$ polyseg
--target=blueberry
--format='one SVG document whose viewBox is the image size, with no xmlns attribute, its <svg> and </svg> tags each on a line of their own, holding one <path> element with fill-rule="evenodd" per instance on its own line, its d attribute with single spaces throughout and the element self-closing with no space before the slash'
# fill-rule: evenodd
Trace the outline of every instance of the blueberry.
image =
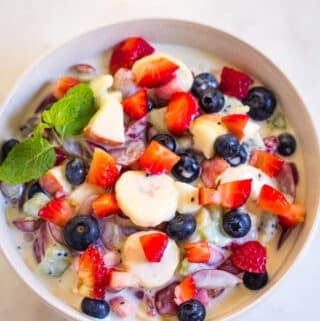
<svg viewBox="0 0 320 321">
<path fill-rule="evenodd" d="M 38 182 L 37 182 L 33 184 L 32 184 L 29 189 L 28 192 L 28 199 L 31 199 L 35 194 L 39 193 L 43 193 L 45 194 L 44 190 L 43 190 Z"/>
<path fill-rule="evenodd" d="M 95 242 L 100 236 L 100 232 L 98 222 L 96 218 L 92 216 L 88 215 L 77 215 L 68 222 L 64 228 L 63 231 L 64 238 L 67 245 L 74 250 L 83 251 L 91 244 Z"/>
<path fill-rule="evenodd" d="M 93 317 L 101 319 L 105 318 L 109 313 L 110 312 L 110 308 L 108 302 L 101 300 L 93 299 L 85 297 L 82 301 L 81 306 L 81 310 L 86 314 Z"/>
<path fill-rule="evenodd" d="M 66 168 L 66 177 L 69 182 L 74 185 L 79 185 L 83 183 L 86 177 L 88 171 L 88 167 L 87 163 L 83 160 L 79 158 L 75 158 L 67 163 Z"/>
<path fill-rule="evenodd" d="M 219 135 L 214 144 L 214 151 L 216 155 L 221 157 L 225 159 L 229 159 L 234 157 L 239 154 L 240 146 L 238 139 L 232 134 L 226 134 L 222 135 Z"/>
<path fill-rule="evenodd" d="M 289 156 L 293 154 L 295 152 L 296 148 L 296 140 L 294 136 L 292 134 L 288 133 L 283 133 L 278 136 L 279 142 L 279 144 L 277 150 L 278 153 L 283 156 Z"/>
<path fill-rule="evenodd" d="M 276 105 L 276 99 L 273 93 L 269 90 L 263 87 L 254 87 L 249 90 L 247 97 L 243 100 L 243 104 L 247 105 L 251 108 L 248 113 L 252 119 L 260 121 L 268 119 L 273 113 L 275 109 Z"/>
<path fill-rule="evenodd" d="M 243 279 L 244 286 L 251 290 L 258 290 L 262 288 L 267 284 L 268 280 L 268 273 L 266 272 L 261 274 L 246 272 L 244 272 Z"/>
<path fill-rule="evenodd" d="M 251 221 L 250 217 L 246 212 L 236 209 L 235 210 L 231 210 L 224 215 L 222 224 L 223 228 L 224 231 L 229 235 L 234 238 L 239 238 L 245 236 L 249 231 L 251 227 Z"/>
<path fill-rule="evenodd" d="M 2 146 L 2 160 L 4 160 L 12 149 L 13 149 L 13 147 L 19 143 L 19 141 L 15 139 L 10 139 L 5 142 L 4 143 Z"/>
<path fill-rule="evenodd" d="M 206 314 L 206 310 L 203 304 L 199 301 L 194 299 L 189 299 L 191 300 L 186 301 L 178 306 L 177 312 L 177 316 L 179 321 L 203 321 L 205 318 Z"/>
<path fill-rule="evenodd" d="M 158 134 L 154 136 L 153 135 L 152 140 L 156 140 L 156 141 L 169 149 L 174 152 L 175 152 L 177 148 L 177 144 L 174 137 L 172 135 L 166 134 Z"/>
<path fill-rule="evenodd" d="M 195 156 L 192 153 L 188 152 L 181 152 L 177 154 L 180 156 L 180 160 L 175 164 L 172 170 L 172 173 L 174 177 L 178 180 L 183 182 L 190 183 L 197 179 L 200 175 L 201 171 L 201 168 L 199 163 Z"/>
<path fill-rule="evenodd" d="M 179 241 L 184 240 L 190 237 L 196 229 L 196 221 L 193 215 L 189 214 L 178 214 L 170 221 L 169 221 L 165 229 L 165 232 L 173 239 L 177 241 Z"/>
<path fill-rule="evenodd" d="M 207 113 L 214 113 L 218 112 L 223 108 L 225 99 L 224 98 L 223 94 L 218 90 L 213 88 L 208 88 L 200 94 L 198 98 L 201 108 Z"/>
<path fill-rule="evenodd" d="M 244 144 L 241 144 L 239 150 L 237 154 L 231 157 L 226 158 L 226 160 L 230 165 L 234 167 L 244 163 L 247 161 L 248 157 L 248 153 L 246 148 Z"/>
<path fill-rule="evenodd" d="M 156 104 L 154 100 L 152 98 L 148 97 L 147 111 L 149 112 L 150 111 L 155 108 L 156 108 Z"/>
<path fill-rule="evenodd" d="M 204 91 L 209 88 L 217 89 L 219 85 L 217 80 L 212 74 L 208 73 L 202 73 L 195 76 L 192 86 L 191 90 L 193 94 L 197 97 L 199 97 L 203 92 Z"/>
</svg>

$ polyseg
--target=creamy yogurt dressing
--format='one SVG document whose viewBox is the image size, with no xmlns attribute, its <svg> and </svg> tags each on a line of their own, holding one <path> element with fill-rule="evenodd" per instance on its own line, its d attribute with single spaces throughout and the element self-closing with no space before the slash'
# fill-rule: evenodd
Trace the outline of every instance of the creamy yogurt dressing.
<svg viewBox="0 0 320 321">
<path fill-rule="evenodd" d="M 33 257 L 32 250 L 31 234 L 22 233 L 12 226 L 11 220 L 25 217 L 15 209 L 11 208 L 7 209 L 7 222 L 12 228 L 18 247 L 21 251 L 26 263 L 53 292 L 58 297 L 67 302 L 78 311 L 83 297 L 76 292 L 77 278 L 73 263 L 68 269 L 60 278 L 50 278 L 39 273 L 37 265 Z M 155 44 L 157 51 L 169 54 L 177 58 L 182 61 L 196 74 L 209 71 L 216 73 L 225 65 L 231 65 L 211 54 L 197 49 L 178 45 L 164 44 Z M 211 317 L 218 318 L 234 310 L 237 306 L 241 306 L 245 304 L 253 297 L 259 296 L 259 291 L 249 291 L 242 284 L 235 288 L 225 290 L 223 294 L 211 301 L 207 314 Z M 276 248 L 278 239 L 277 235 L 267 246 L 268 259 L 267 260 L 267 268 L 271 281 L 285 260 L 293 245 L 292 242 L 286 242 L 279 252 Z M 299 139 L 297 137 L 297 150 L 292 156 L 285 159 L 296 163 L 299 173 L 299 183 L 297 187 L 297 201 L 302 202 L 304 198 L 305 184 L 305 179 L 303 163 L 303 156 L 301 152 Z M 176 317 L 152 317 L 147 315 L 144 308 L 138 310 L 136 317 L 119 318 L 113 314 L 108 317 L 114 320 L 174 320 Z M 48 93 L 51 87 L 50 84 L 44 87 L 31 103 L 27 105 L 29 110 L 34 110 L 46 93 Z M 284 131 L 272 127 L 268 121 L 260 129 L 261 136 L 277 135 Z M 94 57 L 85 62 L 92 64 L 97 70 L 99 74 L 103 70 L 100 66 L 106 66 L 106 60 L 110 56 L 108 55 L 98 59 Z M 142 302 L 133 295 L 133 291 L 123 290 L 120 294 L 125 296 L 137 304 L 142 306 Z M 237 106 L 240 102 L 236 99 L 231 98 L 225 100 L 233 106 Z M 293 241 L 299 232 L 299 228 L 295 228 L 290 237 Z M 278 101 L 274 115 L 282 109 L 281 103 Z M 286 132 L 294 132 L 287 119 L 287 125 Z M 107 299 L 119 295 L 119 292 L 106 295 Z M 254 84 L 260 84 L 257 80 Z"/>
</svg>

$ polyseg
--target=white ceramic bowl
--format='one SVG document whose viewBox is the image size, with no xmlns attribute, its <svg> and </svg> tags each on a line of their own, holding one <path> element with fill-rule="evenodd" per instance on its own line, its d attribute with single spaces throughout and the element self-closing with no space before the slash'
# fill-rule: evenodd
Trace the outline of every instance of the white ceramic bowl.
<svg viewBox="0 0 320 321">
<path fill-rule="evenodd" d="M 104 51 L 126 37 L 134 35 L 140 35 L 152 42 L 161 42 L 185 45 L 203 50 L 221 57 L 228 62 L 259 79 L 268 87 L 274 90 L 283 106 L 286 114 L 294 128 L 300 142 L 300 146 L 303 150 L 306 181 L 306 187 L 304 193 L 307 212 L 306 220 L 289 239 L 282 251 L 281 257 L 269 283 L 264 289 L 258 292 L 244 294 L 238 302 L 231 306 L 227 304 L 221 312 L 213 316 L 208 313 L 208 320 L 225 320 L 243 311 L 254 304 L 275 287 L 295 262 L 305 248 L 316 225 L 317 211 L 320 187 L 319 146 L 314 128 L 307 110 L 298 94 L 289 81 L 273 63 L 260 53 L 250 46 L 234 37 L 211 27 L 189 22 L 173 20 L 156 19 L 133 21 L 103 27 L 73 39 L 43 58 L 35 64 L 22 76 L 5 101 L 2 107 L 0 137 L 8 137 L 21 119 L 21 115 L 26 113 L 25 106 L 45 83 L 64 74 L 69 66 L 77 62 L 87 61 L 90 57 L 97 57 Z M 26 265 L 17 249 L 12 233 L 8 226 L 4 215 L 0 215 L 0 244 L 4 253 L 12 267 L 26 284 L 46 302 L 70 320 L 85 321 L 90 320 L 85 315 L 75 310 L 52 293 Z"/>
</svg>

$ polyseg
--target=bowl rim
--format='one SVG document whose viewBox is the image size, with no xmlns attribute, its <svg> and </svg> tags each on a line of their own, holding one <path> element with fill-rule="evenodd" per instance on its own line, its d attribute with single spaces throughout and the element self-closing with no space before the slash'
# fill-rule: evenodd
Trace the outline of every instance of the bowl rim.
<svg viewBox="0 0 320 321">
<path fill-rule="evenodd" d="M 21 84 L 27 75 L 43 61 L 66 46 L 78 41 L 83 37 L 86 37 L 105 28 L 129 25 L 133 25 L 138 23 L 157 24 L 176 24 L 192 26 L 205 29 L 210 29 L 233 41 L 239 42 L 257 55 L 267 61 L 269 65 L 277 71 L 279 76 L 284 80 L 300 101 L 306 111 L 305 115 L 311 126 L 310 130 L 313 137 L 317 144 L 316 154 L 320 156 L 319 138 L 315 129 L 315 125 L 305 104 L 299 92 L 279 67 L 264 53 L 259 50 L 253 45 L 245 41 L 242 37 L 236 36 L 218 27 L 201 22 L 187 19 L 173 18 L 162 18 L 157 16 L 153 18 L 146 18 L 122 19 L 112 23 L 102 24 L 96 27 L 77 34 L 57 45 L 44 51 L 28 65 L 15 81 L 9 92 L 2 101 L 0 109 L 0 116 L 13 97 L 15 92 L 21 87 Z M 234 312 L 229 313 L 221 318 L 219 317 L 220 321 L 226 321 L 241 315 L 246 311 L 258 304 L 278 286 L 305 254 L 313 239 L 316 230 L 320 224 L 320 215 L 319 213 L 320 201 L 319 197 L 320 191 L 318 191 L 318 200 L 315 206 L 316 211 L 313 223 L 298 253 L 293 257 L 289 266 L 282 272 L 277 281 L 273 284 L 262 294 L 244 306 L 239 308 Z M 53 302 L 41 294 L 41 289 L 29 279 L 23 276 L 22 272 L 18 266 L 15 266 L 9 251 L 4 245 L 3 239 L 0 237 L 0 246 L 5 258 L 10 266 L 24 283 L 48 306 L 64 316 L 68 318 L 72 318 L 78 321 L 88 321 L 89 317 L 76 310 L 67 303 L 52 293 L 58 300 Z M 63 305 L 70 307 L 74 311 L 63 311 Z M 34 273 L 27 267 L 32 275 Z"/>
</svg>

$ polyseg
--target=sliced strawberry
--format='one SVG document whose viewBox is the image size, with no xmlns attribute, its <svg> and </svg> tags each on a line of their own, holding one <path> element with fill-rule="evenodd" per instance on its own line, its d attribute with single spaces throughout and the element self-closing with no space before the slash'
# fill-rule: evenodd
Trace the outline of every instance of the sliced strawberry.
<svg viewBox="0 0 320 321">
<path fill-rule="evenodd" d="M 137 288 L 139 287 L 139 283 L 137 278 L 132 274 L 128 272 L 124 271 L 119 271 L 115 269 L 111 269 L 109 273 L 108 278 L 109 280 L 108 285 L 111 289 L 115 289 L 132 288 Z"/>
<path fill-rule="evenodd" d="M 236 248 L 231 256 L 231 260 L 234 265 L 238 268 L 245 271 L 252 273 L 266 273 L 266 261 L 267 257 L 266 248 L 257 241 L 249 241 Z"/>
<path fill-rule="evenodd" d="M 186 255 L 188 262 L 193 263 L 208 263 L 210 259 L 210 250 L 209 245 L 207 241 L 198 241 L 200 242 L 192 243 L 186 243 L 184 246 L 185 252 L 186 250 Z"/>
<path fill-rule="evenodd" d="M 244 129 L 249 119 L 249 115 L 239 114 L 232 114 L 224 116 L 221 119 L 222 123 L 226 126 L 229 132 L 233 134 L 240 140 L 243 138 L 244 134 Z"/>
<path fill-rule="evenodd" d="M 253 166 L 260 169 L 265 173 L 271 177 L 277 177 L 279 174 L 284 163 L 284 160 L 277 156 L 261 150 L 254 150 L 252 153 L 249 163 Z"/>
<path fill-rule="evenodd" d="M 226 170 L 231 166 L 224 159 L 216 157 L 212 158 L 213 159 L 203 161 L 202 164 L 202 171 L 201 178 L 206 187 L 212 188 L 216 187 L 216 181 L 219 176 Z"/>
<path fill-rule="evenodd" d="M 195 285 L 195 283 L 192 276 L 188 276 L 178 285 L 176 287 L 174 292 L 175 296 L 175 302 L 178 306 L 179 305 L 184 302 L 193 298 L 197 295 L 197 289 Z"/>
<path fill-rule="evenodd" d="M 102 218 L 109 215 L 116 214 L 120 212 L 120 208 L 119 207 L 114 193 L 108 193 L 97 197 L 92 203 L 92 208 L 94 213 L 100 218 Z"/>
<path fill-rule="evenodd" d="M 199 106 L 197 101 L 190 93 L 182 92 L 176 92 L 171 98 L 167 108 L 165 117 L 168 130 L 174 135 L 179 136 L 183 135 L 187 131 L 190 126 L 192 122 L 199 113 Z"/>
<path fill-rule="evenodd" d="M 221 74 L 220 90 L 225 94 L 236 97 L 236 98 L 241 99 L 245 98 L 246 97 L 248 93 L 249 87 L 253 82 L 253 81 L 249 76 L 244 73 L 228 67 L 224 67 Z"/>
<path fill-rule="evenodd" d="M 151 54 L 154 52 L 154 48 L 146 41 L 142 38 L 138 37 L 131 37 L 121 42 L 114 47 L 110 60 L 109 67 L 110 72 L 113 74 L 119 69 L 123 67 L 130 69 L 135 61 L 143 57 Z"/>
<path fill-rule="evenodd" d="M 221 195 L 221 194 L 218 190 L 204 187 L 200 187 L 199 190 L 199 204 L 202 205 L 220 205 L 222 200 Z"/>
<path fill-rule="evenodd" d="M 97 185 L 103 188 L 113 187 L 119 176 L 119 171 L 116 162 L 111 155 L 99 148 L 95 148 L 92 161 L 86 178 L 87 182 Z"/>
<path fill-rule="evenodd" d="M 48 203 L 39 211 L 38 216 L 43 219 L 61 227 L 64 227 L 69 220 L 74 216 L 74 214 L 71 207 L 68 202 L 65 198 L 57 198 L 52 200 Z"/>
<path fill-rule="evenodd" d="M 152 233 L 146 234 L 140 237 L 139 239 L 143 249 L 145 256 L 149 262 L 160 262 L 162 258 L 164 252 L 168 244 L 168 236 L 164 233 L 159 233 L 161 232 L 157 233 Z"/>
<path fill-rule="evenodd" d="M 170 172 L 173 166 L 179 161 L 180 157 L 176 154 L 167 148 L 156 141 L 152 140 L 138 161 L 141 168 L 145 170 L 148 174 L 161 174 Z"/>
<path fill-rule="evenodd" d="M 103 258 L 101 254 L 98 249 L 93 246 L 89 246 L 86 250 L 80 257 L 79 261 L 78 276 L 78 290 L 81 295 L 90 297 L 91 298 L 100 299 L 104 298 L 106 290 L 107 284 L 107 269 L 105 266 Z"/>
<path fill-rule="evenodd" d="M 53 92 L 54 96 L 58 99 L 62 98 L 71 88 L 79 84 L 80 82 L 79 80 L 72 77 L 63 77 L 59 79 L 58 79 L 55 85 Z"/>
<path fill-rule="evenodd" d="M 257 205 L 260 209 L 264 210 L 269 211 L 277 215 L 281 218 L 280 220 L 283 226 L 289 227 L 293 227 L 300 223 L 304 221 L 304 216 L 305 210 L 303 206 L 299 203 L 295 204 L 288 203 L 288 202 L 283 194 L 272 187 L 268 185 L 263 185 L 260 191 L 260 193 L 257 201 Z"/>
<path fill-rule="evenodd" d="M 133 95 L 127 98 L 122 101 L 122 105 L 125 113 L 131 118 L 137 120 L 141 119 L 143 117 L 147 114 L 148 104 L 148 100 L 147 93 L 145 89 L 141 89 Z"/>
</svg>

